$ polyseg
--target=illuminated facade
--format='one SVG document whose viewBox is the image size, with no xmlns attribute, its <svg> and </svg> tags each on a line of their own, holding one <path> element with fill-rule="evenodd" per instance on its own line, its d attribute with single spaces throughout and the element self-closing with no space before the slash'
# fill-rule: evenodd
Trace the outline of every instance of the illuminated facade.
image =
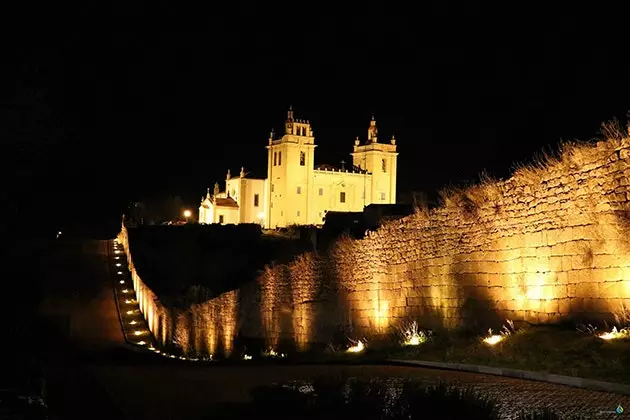
<svg viewBox="0 0 630 420">
<path fill-rule="evenodd" d="M 359 212 L 369 204 L 392 204 L 396 202 L 397 145 L 393 135 L 388 143 L 379 143 L 376 122 L 372 116 L 366 141 L 363 145 L 357 136 L 354 144 L 351 168 L 335 168 L 329 165 L 314 166 L 314 158 L 316 145 L 313 131 L 308 121 L 294 119 L 293 110 L 289 109 L 283 136 L 276 138 L 273 131 L 268 140 L 267 179 L 248 178 L 242 168 L 239 177 L 232 177 L 228 170 L 225 191 L 221 192 L 217 183 L 212 194 L 208 191 L 199 208 L 199 223 L 259 223 L 266 228 L 285 227 L 291 225 L 322 225 L 326 211 Z"/>
</svg>

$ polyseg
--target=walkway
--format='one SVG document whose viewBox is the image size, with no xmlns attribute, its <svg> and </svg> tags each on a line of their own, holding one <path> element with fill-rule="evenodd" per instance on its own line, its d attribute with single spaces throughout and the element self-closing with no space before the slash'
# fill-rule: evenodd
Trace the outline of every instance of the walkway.
<svg viewBox="0 0 630 420">
<path fill-rule="evenodd" d="M 473 386 L 498 400 L 503 405 L 505 418 L 512 418 L 519 410 L 548 405 L 562 413 L 588 415 L 598 419 L 618 418 L 613 412 L 619 403 L 630 410 L 630 397 L 585 390 L 558 385 L 485 375 L 399 366 L 245 366 L 213 366 L 167 359 L 151 354 L 140 354 L 126 347 L 122 336 L 113 298 L 111 279 L 108 272 L 107 251 L 111 244 L 101 242 L 88 244 L 76 249 L 81 255 L 68 256 L 78 267 L 58 274 L 60 279 L 68 282 L 68 292 L 73 291 L 78 295 L 68 301 L 67 309 L 72 319 L 72 339 L 76 343 L 62 367 L 68 370 L 57 372 L 49 387 L 51 410 L 70 418 L 90 418 L 179 419 L 210 418 L 213 403 L 248 401 L 248 392 L 257 385 L 296 380 L 307 380 L 323 374 L 337 375 L 342 374 L 354 377 L 415 378 L 431 383 L 440 380 Z"/>
</svg>

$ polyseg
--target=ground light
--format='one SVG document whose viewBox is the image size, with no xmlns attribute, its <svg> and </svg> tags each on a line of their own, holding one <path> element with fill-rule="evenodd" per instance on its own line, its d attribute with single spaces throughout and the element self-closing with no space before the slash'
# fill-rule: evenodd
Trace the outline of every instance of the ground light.
<svg viewBox="0 0 630 420">
<path fill-rule="evenodd" d="M 504 340 L 505 336 L 500 334 L 494 334 L 492 333 L 492 329 L 488 329 L 488 336 L 485 337 L 481 340 L 485 343 L 491 346 L 493 346 L 500 342 Z"/>
<path fill-rule="evenodd" d="M 419 345 L 427 341 L 428 337 L 427 333 L 419 329 L 416 321 L 412 321 L 406 328 L 402 329 L 401 333 L 402 337 L 402 342 L 403 346 L 414 346 Z"/>
<path fill-rule="evenodd" d="M 355 345 L 348 348 L 347 351 L 349 353 L 357 353 L 362 352 L 365 348 L 366 347 L 363 341 L 359 340 Z"/>
<path fill-rule="evenodd" d="M 599 335 L 598 337 L 604 340 L 610 340 L 630 337 L 630 330 L 627 328 L 623 328 L 619 330 L 618 331 L 616 327 L 612 327 L 614 328 L 609 332 L 604 333 Z"/>
</svg>

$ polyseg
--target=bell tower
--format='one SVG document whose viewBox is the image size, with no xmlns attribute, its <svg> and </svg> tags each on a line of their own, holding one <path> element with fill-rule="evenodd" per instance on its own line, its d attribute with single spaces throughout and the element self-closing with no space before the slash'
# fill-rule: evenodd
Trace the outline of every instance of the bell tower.
<svg viewBox="0 0 630 420">
<path fill-rule="evenodd" d="M 283 227 L 293 224 L 309 224 L 313 216 L 309 214 L 309 206 L 310 198 L 313 193 L 313 178 L 315 143 L 314 133 L 309 121 L 294 118 L 293 108 L 289 107 L 284 126 L 284 135 L 277 139 L 271 134 L 267 148 L 268 152 L 268 206 L 265 226 L 268 228 Z"/>
<path fill-rule="evenodd" d="M 366 171 L 371 175 L 369 183 L 365 189 L 365 204 L 396 204 L 396 196 L 397 148 L 395 137 L 393 135 L 389 143 L 378 143 L 378 130 L 374 115 L 373 115 L 368 128 L 368 138 L 362 146 L 358 137 L 354 142 L 353 153 L 351 154 L 353 158 L 353 165 Z"/>
</svg>

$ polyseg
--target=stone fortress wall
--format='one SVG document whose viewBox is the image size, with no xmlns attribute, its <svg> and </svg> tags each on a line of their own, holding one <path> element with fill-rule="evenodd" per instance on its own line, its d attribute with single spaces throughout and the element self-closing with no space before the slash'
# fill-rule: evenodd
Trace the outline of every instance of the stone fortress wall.
<svg viewBox="0 0 630 420">
<path fill-rule="evenodd" d="M 414 319 L 429 328 L 466 326 L 477 328 L 499 327 L 506 319 L 542 323 L 572 318 L 596 319 L 608 318 L 630 300 L 630 140 L 613 132 L 607 141 L 564 146 L 558 158 L 548 160 L 543 164 L 518 169 L 510 179 L 503 181 L 486 181 L 474 186 L 444 194 L 444 206 L 388 223 L 360 240 L 341 239 L 326 253 L 301 254 L 292 264 L 270 266 L 254 281 L 241 288 L 190 308 L 174 309 L 163 307 L 134 270 L 124 226 L 119 236 L 127 251 L 141 308 L 154 334 L 163 345 L 177 346 L 186 353 L 230 355 L 239 337 L 259 338 L 273 349 L 287 341 L 304 351 L 315 343 L 329 343 L 341 329 L 357 337 L 382 334 L 406 319 Z"/>
</svg>

